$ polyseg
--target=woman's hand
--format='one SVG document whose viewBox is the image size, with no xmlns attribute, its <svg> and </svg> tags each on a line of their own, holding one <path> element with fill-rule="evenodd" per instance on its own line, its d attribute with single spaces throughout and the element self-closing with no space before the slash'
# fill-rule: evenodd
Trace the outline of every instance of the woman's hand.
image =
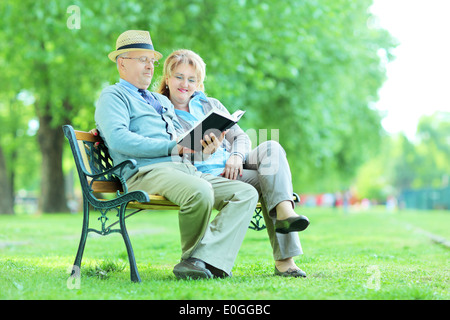
<svg viewBox="0 0 450 320">
<path fill-rule="evenodd" d="M 92 128 L 89 132 L 89 133 L 95 135 L 93 136 L 98 136 L 99 134 L 98 130 L 95 127 L 93 130 Z M 95 142 L 94 145 L 94 147 L 98 147 L 100 143 L 101 142 Z"/>
<path fill-rule="evenodd" d="M 233 180 L 237 180 L 238 176 L 242 176 L 243 170 L 243 161 L 242 157 L 236 154 L 232 154 L 229 158 L 226 163 L 224 170 L 221 175 L 226 178 Z"/>
</svg>

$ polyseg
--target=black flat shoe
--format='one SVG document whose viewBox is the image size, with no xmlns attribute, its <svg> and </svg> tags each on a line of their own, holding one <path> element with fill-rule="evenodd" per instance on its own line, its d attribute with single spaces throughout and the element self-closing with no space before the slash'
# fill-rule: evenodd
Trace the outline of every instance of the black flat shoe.
<svg viewBox="0 0 450 320">
<path fill-rule="evenodd" d="M 202 260 L 194 258 L 189 258 L 184 260 L 183 260 L 174 267 L 173 272 L 177 278 L 182 279 L 209 279 L 213 278 L 212 273 L 206 268 L 205 264 Z"/>
<path fill-rule="evenodd" d="M 287 219 L 283 220 L 276 220 L 275 227 L 275 231 L 279 233 L 286 234 L 292 232 L 297 232 L 302 231 L 306 229 L 310 223 L 307 217 L 303 216 L 304 215 L 300 215 L 296 217 L 291 217 Z"/>
<path fill-rule="evenodd" d="M 275 272 L 274 274 L 278 276 L 289 277 L 306 277 L 306 273 L 302 270 L 300 269 L 296 269 L 288 268 L 288 270 L 284 272 L 279 271 L 275 266 Z"/>
</svg>

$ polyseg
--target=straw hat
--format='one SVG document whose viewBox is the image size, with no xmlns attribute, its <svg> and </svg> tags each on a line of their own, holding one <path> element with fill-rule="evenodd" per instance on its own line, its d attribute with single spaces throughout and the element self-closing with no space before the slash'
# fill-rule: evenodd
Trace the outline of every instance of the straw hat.
<svg viewBox="0 0 450 320">
<path fill-rule="evenodd" d="M 149 31 L 133 30 L 129 30 L 122 33 L 118 38 L 116 42 L 116 50 L 108 54 L 108 58 L 115 63 L 117 56 L 123 53 L 131 51 L 150 51 L 155 53 L 155 58 L 158 59 L 162 58 L 162 54 L 154 50 Z"/>
</svg>

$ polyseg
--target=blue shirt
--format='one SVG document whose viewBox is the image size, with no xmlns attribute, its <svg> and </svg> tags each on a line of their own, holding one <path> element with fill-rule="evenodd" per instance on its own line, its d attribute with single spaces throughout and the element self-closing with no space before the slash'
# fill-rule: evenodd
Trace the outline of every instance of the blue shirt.
<svg viewBox="0 0 450 320">
<path fill-rule="evenodd" d="M 181 161 L 176 148 L 176 141 L 172 139 L 176 134 L 175 127 L 181 126 L 176 118 L 173 105 L 167 97 L 156 93 L 152 93 L 162 106 L 164 111 L 160 114 L 144 100 L 135 87 L 123 80 L 118 83 L 108 87 L 103 90 L 96 104 L 95 119 L 97 127 L 109 150 L 110 154 L 116 165 L 127 159 L 136 159 L 138 167 L 160 162 Z M 123 173 L 126 180 L 135 173 L 137 169 L 131 170 L 130 167 L 125 167 Z M 172 157 L 172 150 L 175 155 Z"/>
<path fill-rule="evenodd" d="M 127 81 L 121 78 L 119 80 L 119 84 L 126 88 L 129 92 L 132 95 L 136 98 L 141 100 L 144 101 L 146 100 L 142 97 L 142 95 L 138 92 L 138 88 L 133 85 Z"/>
<path fill-rule="evenodd" d="M 218 176 L 222 173 L 225 167 L 226 162 L 230 156 L 230 154 L 224 147 L 220 147 L 217 151 L 210 156 L 207 160 L 203 161 L 195 161 L 194 164 L 198 171 Z M 206 100 L 206 97 L 203 92 L 197 91 L 192 97 L 189 102 L 189 108 L 190 112 L 188 112 L 176 109 L 175 110 L 177 117 L 182 118 L 193 126 L 199 121 L 203 119 L 205 115 L 203 111 L 203 107 L 200 101 L 200 99 Z"/>
<path fill-rule="evenodd" d="M 125 80 L 121 78 L 120 77 L 119 84 L 125 87 L 133 96 L 146 102 L 147 103 L 149 103 L 142 95 L 139 91 L 141 89 L 139 89 L 132 84 Z M 145 91 L 149 96 L 151 95 L 156 100 L 154 101 L 158 101 L 154 95 L 153 94 L 153 93 L 147 90 L 142 90 Z M 164 106 L 160 106 L 162 107 L 162 112 L 166 111 L 166 107 L 165 109 Z M 160 113 L 161 115 L 161 112 L 157 112 Z"/>
</svg>

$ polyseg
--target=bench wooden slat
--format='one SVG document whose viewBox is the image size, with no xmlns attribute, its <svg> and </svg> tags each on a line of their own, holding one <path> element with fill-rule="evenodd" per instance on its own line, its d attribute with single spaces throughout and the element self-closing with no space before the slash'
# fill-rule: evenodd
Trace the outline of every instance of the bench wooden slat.
<svg viewBox="0 0 450 320">
<path fill-rule="evenodd" d="M 127 207 L 128 208 L 138 209 L 153 210 L 179 210 L 179 206 L 171 202 L 171 201 L 160 195 L 155 195 L 149 194 L 150 202 L 146 203 L 136 202 L 130 202 Z M 116 182 L 106 181 L 95 181 L 92 185 L 93 191 L 97 193 L 116 193 L 118 189 L 122 193 L 122 188 L 120 183 Z M 256 208 L 261 208 L 261 204 L 262 203 L 258 202 Z M 295 201 L 295 197 L 292 199 Z"/>
<path fill-rule="evenodd" d="M 91 133 L 82 131 L 74 130 L 75 134 L 77 140 L 81 140 L 91 142 L 101 142 L 103 141 L 100 136 L 95 136 L 92 134 Z"/>
<path fill-rule="evenodd" d="M 127 207 L 127 208 L 132 209 L 155 210 L 179 210 L 179 207 L 168 200 L 164 198 L 165 199 L 161 201 L 157 201 L 150 199 L 150 202 L 143 202 L 145 203 L 137 202 L 130 202 Z"/>
<path fill-rule="evenodd" d="M 163 196 L 159 195 L 149 195 L 150 203 L 130 202 L 127 207 L 135 209 L 156 210 L 179 210 L 179 206 L 173 203 L 167 199 Z M 92 188 L 94 192 L 99 193 L 115 193 L 119 190 L 121 192 L 123 191 L 120 182 L 102 181 L 93 181 Z M 258 202 L 256 208 L 261 208 L 261 204 L 262 203 Z M 293 197 L 293 200 L 296 201 L 296 197 Z"/>
<path fill-rule="evenodd" d="M 107 181 L 94 181 L 92 185 L 92 190 L 97 193 L 115 193 L 118 191 L 122 192 L 123 191 L 122 186 L 119 182 Z M 88 180 L 88 184 L 90 182 L 89 178 Z"/>
</svg>

